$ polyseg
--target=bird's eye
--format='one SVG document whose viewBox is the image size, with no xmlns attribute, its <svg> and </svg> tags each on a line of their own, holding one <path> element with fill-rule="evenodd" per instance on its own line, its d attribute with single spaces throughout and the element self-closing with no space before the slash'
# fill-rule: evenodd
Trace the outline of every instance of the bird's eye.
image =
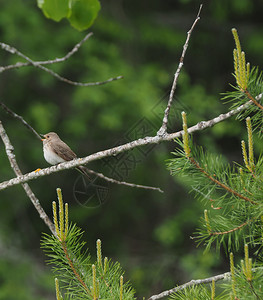
<svg viewBox="0 0 263 300">
<path fill-rule="evenodd" d="M 49 135 L 47 135 L 47 138 L 49 138 Z"/>
</svg>

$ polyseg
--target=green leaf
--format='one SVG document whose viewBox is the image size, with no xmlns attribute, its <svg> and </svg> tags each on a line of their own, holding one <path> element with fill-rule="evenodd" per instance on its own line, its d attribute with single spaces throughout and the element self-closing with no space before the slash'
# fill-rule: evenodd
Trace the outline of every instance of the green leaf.
<svg viewBox="0 0 263 300">
<path fill-rule="evenodd" d="M 72 9 L 71 14 L 69 18 L 70 24 L 75 28 L 81 31 L 86 29 L 90 27 L 93 23 L 97 16 L 101 6 L 100 7 L 100 2 L 97 0 L 73 0 L 72 2 L 71 11 Z"/>
<path fill-rule="evenodd" d="M 44 3 L 44 0 L 37 0 L 38 6 L 39 8 L 43 8 L 42 7 Z"/>
<path fill-rule="evenodd" d="M 42 10 L 44 14 L 47 18 L 50 18 L 58 22 L 59 21 L 63 18 L 66 17 L 68 17 L 70 14 L 69 0 L 38 0 L 38 5 Z"/>
</svg>

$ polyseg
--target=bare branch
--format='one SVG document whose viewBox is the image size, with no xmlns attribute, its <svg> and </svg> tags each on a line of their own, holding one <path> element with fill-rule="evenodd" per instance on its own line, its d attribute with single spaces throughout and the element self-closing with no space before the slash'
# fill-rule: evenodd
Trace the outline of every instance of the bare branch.
<svg viewBox="0 0 263 300">
<path fill-rule="evenodd" d="M 231 278 L 231 272 L 227 272 L 225 273 L 213 276 L 208 278 L 195 280 L 192 280 L 184 284 L 173 288 L 169 290 L 163 292 L 157 295 L 154 295 L 147 299 L 150 300 L 155 300 L 163 298 L 168 296 L 179 291 L 192 286 L 203 284 L 211 283 L 212 281 L 216 282 L 222 280 L 230 280 Z M 252 268 L 252 272 L 256 272 L 258 270 L 262 269 L 262 267 L 257 267 L 259 268 Z"/>
<path fill-rule="evenodd" d="M 86 169 L 87 172 L 91 174 L 95 175 L 109 182 L 116 184 L 123 185 L 135 188 L 139 188 L 144 189 L 157 191 L 161 193 L 163 193 L 163 189 L 162 191 L 160 188 L 149 186 L 135 184 L 122 181 L 119 181 L 112 178 L 110 178 L 101 173 L 96 172 L 90 169 Z"/>
<path fill-rule="evenodd" d="M 130 187 L 146 189 L 150 190 L 154 190 L 163 193 L 163 192 L 160 188 L 148 186 L 129 183 L 123 181 L 119 181 L 112 178 L 110 178 L 101 173 L 96 172 L 90 169 L 86 169 L 89 173 L 97 176 L 109 182 L 121 185 L 125 185 Z M 41 140 L 42 139 L 40 135 L 36 132 L 34 128 L 27 123 L 23 118 L 23 117 L 19 115 L 14 112 L 9 108 L 2 102 L 0 100 L 0 105 L 2 106 L 5 111 L 15 118 L 19 119 L 23 124 L 37 136 L 37 138 Z"/>
<path fill-rule="evenodd" d="M 123 152 L 142 146 L 150 144 L 157 144 L 161 142 L 173 140 L 182 136 L 183 132 L 182 130 L 180 131 L 162 136 L 145 137 L 119 146 L 95 153 L 91 155 L 87 156 L 83 158 L 79 158 L 68 162 L 64 162 L 54 166 L 40 170 L 39 172 L 31 172 L 19 177 L 15 178 L 5 181 L 0 184 L 0 190 L 2 190 L 12 186 L 33 180 L 43 176 L 46 176 L 53 173 L 87 164 L 93 161 L 101 159 L 106 157 L 115 156 Z M 197 131 L 200 131 L 213 126 L 216 124 L 221 122 L 242 111 L 250 105 L 252 101 L 250 101 L 242 105 L 237 108 L 230 111 L 225 114 L 222 114 L 208 121 L 202 121 L 193 126 L 188 128 L 188 133 L 191 134 Z"/>
<path fill-rule="evenodd" d="M 41 140 L 42 139 L 40 135 L 36 132 L 36 130 L 25 121 L 23 117 L 19 115 L 14 112 L 9 108 L 2 102 L 0 100 L 0 104 L 5 111 L 9 114 L 15 118 L 20 120 L 23 124 L 24 125 L 35 134 L 37 138 Z"/>
<path fill-rule="evenodd" d="M 40 203 L 38 199 L 33 192 L 30 187 L 27 183 L 22 183 L 22 187 L 23 187 L 27 195 L 30 199 L 34 206 L 38 212 L 40 217 L 45 223 L 49 228 L 53 235 L 56 236 L 55 228 L 54 225 L 45 212 Z M 1 121 L 0 122 L 0 135 L 4 143 L 6 152 L 7 155 L 11 166 L 17 176 L 23 176 L 23 175 L 16 161 L 15 155 L 14 152 L 14 148 L 11 143 L 8 136 L 5 131 Z"/>
<path fill-rule="evenodd" d="M 34 61 L 15 48 L 7 44 L 3 43 L 0 42 L 0 47 L 4 50 L 12 54 L 15 54 L 21 57 L 27 61 L 29 65 L 31 65 L 40 69 L 48 73 L 53 76 L 59 80 L 75 86 L 80 86 L 84 87 L 89 86 L 93 86 L 102 85 L 113 81 L 118 80 L 123 78 L 123 76 L 119 76 L 107 79 L 107 80 L 99 82 L 94 82 L 84 83 L 72 81 L 68 79 L 61 76 L 52 70 L 47 68 L 43 66 L 43 63 L 37 62 Z M 8 69 L 8 65 L 7 67 L 0 67 L 0 73 Z M 23 65 L 16 64 L 16 68 L 17 67 L 23 66 Z M 73 47 L 73 49 L 70 53 L 75 49 Z M 69 57 L 72 55 L 71 53 Z M 56 62 L 56 60 L 53 61 Z M 68 53 L 66 56 L 67 57 Z"/>
<path fill-rule="evenodd" d="M 90 38 L 93 34 L 92 32 L 88 34 L 79 42 L 79 43 L 74 46 L 74 48 L 63 57 L 61 58 L 57 58 L 53 60 L 41 61 L 36 61 L 35 64 L 40 65 L 52 64 L 57 63 L 63 62 L 70 58 L 73 54 L 77 52 L 78 50 L 86 40 Z M 4 67 L 0 67 L 0 73 L 11 69 L 23 67 L 32 65 L 32 63 L 28 62 L 27 63 L 19 62 L 13 65 L 9 65 Z"/>
<path fill-rule="evenodd" d="M 168 103 L 164 113 L 163 121 L 162 125 L 157 134 L 161 136 L 166 134 L 167 132 L 167 128 L 168 118 L 173 99 L 175 90 L 176 88 L 178 77 L 179 79 L 180 72 L 182 68 L 183 67 L 185 54 L 187 50 L 191 34 L 198 21 L 200 20 L 200 15 L 202 7 L 202 4 L 201 4 L 197 15 L 195 20 L 192 25 L 190 29 L 187 33 L 187 37 L 185 42 L 179 63 L 178 67 L 174 76 L 174 79 L 170 93 Z"/>
<path fill-rule="evenodd" d="M 86 169 L 89 173 L 97 176 L 109 182 L 121 185 L 125 185 L 130 187 L 146 189 L 150 190 L 154 190 L 163 193 L 163 192 L 160 188 L 148 186 L 129 183 L 123 181 L 119 181 L 112 178 L 110 178 L 101 173 L 98 173 L 90 169 L 87 169 L 86 167 Z M 36 132 L 36 130 L 25 121 L 22 116 L 19 115 L 14 112 L 9 108 L 2 102 L 0 100 L 0 105 L 2 106 L 5 111 L 15 118 L 19 119 L 23 124 L 37 136 L 37 138 L 41 140 L 42 139 L 40 135 Z"/>
<path fill-rule="evenodd" d="M 94 34 L 91 32 L 90 32 L 78 43 L 74 46 L 72 50 L 65 55 L 65 56 L 61 58 L 57 58 L 53 60 L 42 61 L 36 62 L 35 63 L 44 65 L 45 64 L 51 64 L 63 62 L 70 58 L 73 54 L 75 54 L 84 43 L 85 42 Z"/>
<path fill-rule="evenodd" d="M 175 287 L 174 288 L 163 292 L 157 295 L 154 295 L 147 299 L 150 300 L 155 300 L 163 298 L 168 296 L 179 291 L 192 286 L 197 285 L 210 283 L 213 281 L 217 281 L 222 280 L 224 279 L 229 280 L 231 276 L 231 274 L 230 272 L 226 272 L 226 273 L 214 276 L 208 278 L 195 280 L 191 280 L 191 281 L 182 285 Z"/>
</svg>

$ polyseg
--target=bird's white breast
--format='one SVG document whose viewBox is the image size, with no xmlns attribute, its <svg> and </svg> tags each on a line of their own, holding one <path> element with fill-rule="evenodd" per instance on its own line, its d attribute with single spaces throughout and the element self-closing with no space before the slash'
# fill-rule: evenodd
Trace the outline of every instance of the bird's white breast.
<svg viewBox="0 0 263 300">
<path fill-rule="evenodd" d="M 55 165 L 62 162 L 65 162 L 65 160 L 57 155 L 54 151 L 51 150 L 48 144 L 47 144 L 43 146 L 44 157 L 47 162 L 52 165 Z"/>
</svg>

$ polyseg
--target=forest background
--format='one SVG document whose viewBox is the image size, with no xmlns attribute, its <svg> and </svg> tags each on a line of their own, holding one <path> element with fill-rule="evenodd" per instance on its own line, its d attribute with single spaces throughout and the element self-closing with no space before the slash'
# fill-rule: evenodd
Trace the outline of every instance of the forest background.
<svg viewBox="0 0 263 300">
<path fill-rule="evenodd" d="M 167 102 L 171 85 L 185 39 L 186 33 L 195 17 L 200 3 L 196 1 L 113 1 L 101 1 L 102 8 L 91 30 L 95 34 L 67 62 L 51 67 L 58 73 L 75 81 L 87 82 L 102 81 L 122 74 L 124 78 L 102 86 L 84 87 L 75 87 L 59 81 L 48 74 L 31 67 L 1 73 L 0 100 L 26 119 L 38 132 L 56 131 L 80 157 L 146 135 L 154 135 L 161 125 L 162 113 Z M 74 169 L 44 177 L 29 184 L 38 196 L 44 208 L 51 217 L 51 203 L 56 197 L 56 188 L 61 187 L 66 202 L 70 204 L 70 219 L 85 230 L 89 249 L 95 256 L 95 240 L 102 239 L 104 255 L 119 261 L 126 272 L 124 277 L 130 279 L 137 292 L 138 297 L 151 295 L 192 279 L 205 277 L 229 270 L 228 261 L 223 252 L 210 251 L 204 255 L 202 247 L 197 248 L 195 241 L 190 238 L 196 230 L 204 208 L 191 194 L 187 194 L 188 186 L 184 179 L 171 177 L 165 165 L 175 147 L 175 143 L 169 142 L 154 146 L 135 149 L 118 157 L 92 163 L 92 168 L 120 180 L 161 187 L 163 193 L 114 185 L 98 180 L 103 192 L 87 202 L 77 192 L 80 182 L 79 175 Z M 229 83 L 234 83 L 232 53 L 234 44 L 231 32 L 232 26 L 238 29 L 242 45 L 251 64 L 262 69 L 263 35 L 262 14 L 263 5 L 260 1 L 232 0 L 204 2 L 201 18 L 192 36 L 176 92 L 176 99 L 170 115 L 169 129 L 174 132 L 181 128 L 181 110 L 187 111 L 189 127 L 202 120 L 208 120 L 228 110 L 229 106 L 222 102 L 220 93 L 231 90 Z M 15 299 L 19 293 L 19 299 L 54 299 L 54 281 L 49 267 L 45 263 L 46 258 L 40 247 L 41 232 L 49 232 L 19 185 L 1 192 L 0 211 L 0 299 Z M 63 56 L 86 35 L 75 30 L 65 21 L 58 23 L 46 19 L 38 8 L 35 1 L 1 0 L 0 21 L 0 41 L 13 46 L 35 60 L 46 60 Z M 193 136 L 196 142 L 214 153 L 223 154 L 227 161 L 242 162 L 240 140 L 245 138 L 247 134 L 244 122 L 237 122 L 233 118 Z M 47 166 L 42 153 L 42 145 L 28 130 L 1 110 L 1 119 L 14 146 L 18 162 L 24 173 Z M 0 146 L 0 181 L 13 177 L 3 146 Z M 0 65 L 12 64 L 21 60 L 1 50 Z M 255 153 L 259 155 L 260 145 L 255 139 Z"/>
</svg>

